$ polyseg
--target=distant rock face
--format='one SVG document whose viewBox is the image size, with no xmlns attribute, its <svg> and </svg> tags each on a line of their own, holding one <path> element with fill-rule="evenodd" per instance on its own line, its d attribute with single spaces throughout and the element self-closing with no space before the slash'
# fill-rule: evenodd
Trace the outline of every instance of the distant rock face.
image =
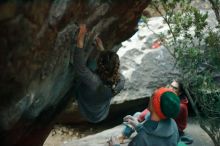
<svg viewBox="0 0 220 146">
<path fill-rule="evenodd" d="M 175 67 L 175 60 L 170 54 L 168 50 L 162 46 L 153 49 L 152 44 L 158 39 L 155 34 L 147 28 L 145 23 L 140 23 L 139 27 L 139 31 L 131 38 L 129 40 L 122 43 L 122 46 L 118 52 L 120 57 L 121 65 L 121 73 L 126 77 L 125 87 L 123 91 L 119 95 L 114 98 L 113 103 L 120 103 L 127 100 L 133 100 L 139 98 L 150 97 L 153 91 L 158 87 L 164 86 L 171 82 L 174 79 L 178 77 L 179 73 L 178 68 Z M 159 32 L 164 32 L 167 30 L 167 26 L 163 23 L 161 17 L 154 17 L 149 20 L 149 25 L 152 30 Z"/>
<path fill-rule="evenodd" d="M 165 48 L 161 48 L 150 52 L 145 54 L 140 54 L 142 53 L 135 49 L 131 50 L 133 53 L 131 54 L 139 54 L 143 55 L 142 59 L 140 64 L 136 64 L 136 65 L 133 72 L 132 72 L 128 78 L 126 85 L 127 93 L 129 96 L 140 97 L 150 97 L 154 89 L 161 86 L 166 85 L 170 81 L 176 77 L 177 70 L 175 70 L 174 65 L 174 61 L 168 52 Z M 128 51 L 121 59 L 123 63 L 125 61 L 128 66 L 125 68 L 129 68 L 134 66 L 130 66 L 134 60 L 137 56 L 130 56 Z M 126 72 L 127 69 L 123 70 Z"/>
<path fill-rule="evenodd" d="M 0 122 L 0 145 L 41 145 L 50 130 L 48 123 L 52 121 L 59 111 L 63 109 L 71 95 L 71 90 L 74 85 L 74 72 L 72 64 L 72 54 L 74 50 L 74 39 L 76 35 L 79 23 L 86 23 L 89 30 L 99 33 L 107 49 L 111 49 L 116 45 L 130 37 L 135 33 L 138 20 L 140 18 L 142 11 L 148 4 L 149 0 L 136 1 L 130 0 L 117 0 L 107 1 L 99 0 L 95 1 L 91 0 L 52 0 L 37 0 L 25 1 L 15 0 L 13 1 L 5 0 L 0 2 L 0 42 L 1 46 L 0 53 Z M 93 39 L 94 36 L 90 36 L 89 39 Z"/>
</svg>

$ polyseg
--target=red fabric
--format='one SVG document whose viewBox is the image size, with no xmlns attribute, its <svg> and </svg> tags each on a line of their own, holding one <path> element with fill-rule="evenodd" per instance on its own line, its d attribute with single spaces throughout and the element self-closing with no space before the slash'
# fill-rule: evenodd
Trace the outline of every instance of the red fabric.
<svg viewBox="0 0 220 146">
<path fill-rule="evenodd" d="M 145 120 L 145 116 L 150 112 L 147 107 L 144 111 L 142 111 L 138 118 L 138 121 L 141 122 Z"/>
<path fill-rule="evenodd" d="M 162 119 L 166 119 L 165 115 L 163 114 L 161 110 L 160 103 L 161 95 L 166 92 L 172 92 L 174 93 L 172 89 L 163 87 L 158 89 L 154 92 L 154 93 L 152 97 L 152 103 L 154 110 L 158 116 Z"/>
<path fill-rule="evenodd" d="M 155 40 L 157 41 L 154 41 L 151 47 L 151 48 L 155 49 L 160 47 L 161 45 L 161 41 L 159 40 Z"/>
<path fill-rule="evenodd" d="M 188 99 L 185 97 L 181 99 L 180 102 L 180 111 L 176 119 L 175 120 L 177 124 L 178 130 L 182 132 L 183 132 L 183 131 L 186 127 L 187 126 L 188 110 L 188 106 L 187 108 L 188 103 Z"/>
</svg>

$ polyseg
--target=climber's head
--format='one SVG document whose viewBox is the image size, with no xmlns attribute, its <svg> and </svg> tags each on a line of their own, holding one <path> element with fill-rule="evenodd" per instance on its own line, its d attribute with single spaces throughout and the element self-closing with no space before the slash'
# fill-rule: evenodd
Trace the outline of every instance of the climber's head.
<svg viewBox="0 0 220 146">
<path fill-rule="evenodd" d="M 105 84 L 109 85 L 113 86 L 112 85 L 116 84 L 116 83 L 119 79 L 120 78 L 119 71 L 120 62 L 119 57 L 115 52 L 109 51 L 102 51 L 98 59 L 97 65 L 98 65 L 97 71 L 101 79 Z"/>
</svg>

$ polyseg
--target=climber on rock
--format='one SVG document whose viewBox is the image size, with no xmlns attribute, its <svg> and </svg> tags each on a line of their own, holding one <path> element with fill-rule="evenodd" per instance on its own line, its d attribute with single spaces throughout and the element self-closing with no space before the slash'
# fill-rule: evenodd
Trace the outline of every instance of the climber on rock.
<svg viewBox="0 0 220 146">
<path fill-rule="evenodd" d="M 75 96 L 81 113 L 87 120 L 91 122 L 96 123 L 101 121 L 107 117 L 109 111 L 110 103 L 111 99 L 123 89 L 124 85 L 124 78 L 119 72 L 120 61 L 118 56 L 115 52 L 109 51 L 103 51 L 104 49 L 102 42 L 100 38 L 96 38 L 96 44 L 102 51 L 99 56 L 97 60 L 97 67 L 94 72 L 88 68 L 86 64 L 87 60 L 86 60 L 84 55 L 85 39 L 87 33 L 86 24 L 81 24 L 79 28 L 79 32 L 77 38 L 76 47 L 74 51 L 74 69 L 79 81 L 75 91 Z"/>
</svg>

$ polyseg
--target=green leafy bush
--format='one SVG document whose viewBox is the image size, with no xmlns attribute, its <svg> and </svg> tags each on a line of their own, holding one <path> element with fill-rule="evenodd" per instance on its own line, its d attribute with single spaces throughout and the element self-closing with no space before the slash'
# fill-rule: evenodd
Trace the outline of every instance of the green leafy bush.
<svg viewBox="0 0 220 146">
<path fill-rule="evenodd" d="M 151 5 L 163 18 L 169 28 L 168 32 L 163 34 L 158 34 L 162 41 L 163 39 L 163 44 L 169 51 L 176 60 L 176 64 L 179 68 L 181 72 L 181 76 L 180 77 L 186 89 L 190 89 L 190 92 L 194 100 L 199 107 L 200 111 L 201 125 L 207 132 L 211 137 L 217 146 L 220 146 L 220 130 L 219 132 L 220 124 L 220 88 L 218 84 L 215 80 L 215 76 L 220 74 L 220 29 L 219 25 L 220 21 L 218 14 L 220 9 L 218 0 L 214 2 L 218 5 L 213 8 L 214 12 L 216 16 L 216 22 L 218 22 L 218 25 L 214 27 L 209 26 L 207 21 L 208 13 L 204 13 L 192 6 L 191 7 L 190 1 L 184 0 L 153 0 Z M 143 19 L 147 20 L 147 18 L 143 18 Z"/>
</svg>

